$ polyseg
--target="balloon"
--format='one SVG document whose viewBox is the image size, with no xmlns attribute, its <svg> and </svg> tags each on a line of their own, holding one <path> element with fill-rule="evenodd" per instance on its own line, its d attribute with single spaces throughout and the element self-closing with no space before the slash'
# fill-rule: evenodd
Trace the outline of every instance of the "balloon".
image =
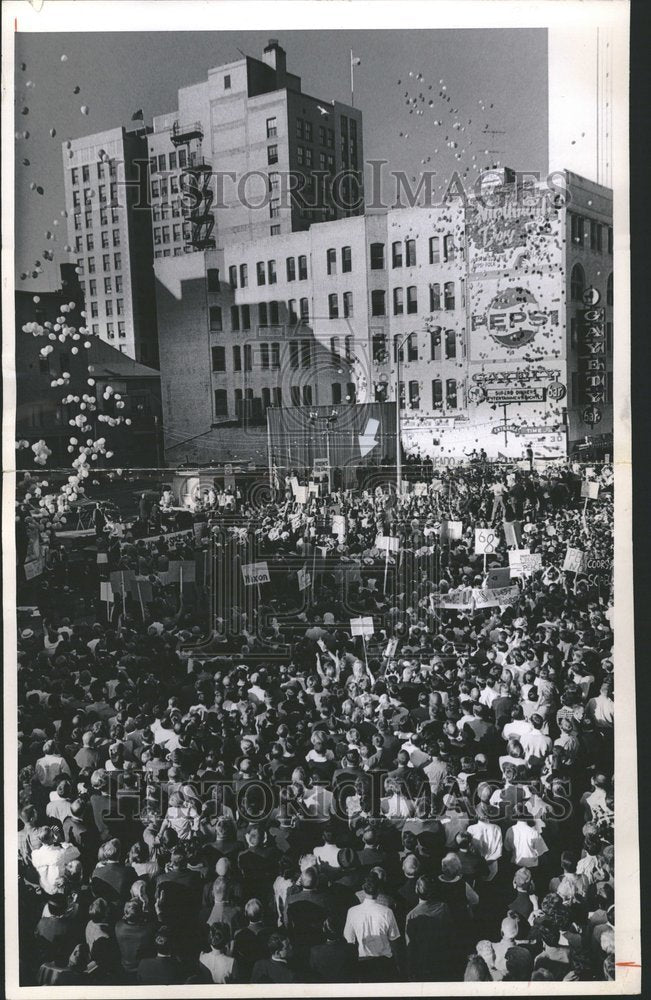
<svg viewBox="0 0 651 1000">
<path fill-rule="evenodd" d="M 88 115 L 89 113 L 89 109 L 87 105 L 82 105 L 80 109 L 81 113 L 84 115 Z"/>
<path fill-rule="evenodd" d="M 73 93 L 75 94 L 79 94 L 81 89 L 79 85 L 76 85 L 73 89 Z"/>
<path fill-rule="evenodd" d="M 62 54 L 61 56 L 61 60 L 60 61 L 64 63 L 68 61 L 68 57 L 66 54 Z"/>
<path fill-rule="evenodd" d="M 56 135 L 56 130 L 55 128 L 51 128 L 50 131 L 50 135 L 51 137 L 55 137 Z"/>
<path fill-rule="evenodd" d="M 29 108 L 27 107 L 23 107 L 21 111 L 21 114 L 24 115 L 28 115 L 29 113 Z"/>
<path fill-rule="evenodd" d="M 26 158 L 24 158 L 22 162 L 23 162 L 23 165 L 28 166 L 30 165 L 30 160 Z"/>
</svg>

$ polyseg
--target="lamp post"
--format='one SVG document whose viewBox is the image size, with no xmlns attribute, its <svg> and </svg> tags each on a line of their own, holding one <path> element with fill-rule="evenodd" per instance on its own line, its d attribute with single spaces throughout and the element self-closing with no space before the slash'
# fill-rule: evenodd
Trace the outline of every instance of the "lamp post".
<svg viewBox="0 0 651 1000">
<path fill-rule="evenodd" d="M 396 477 L 397 495 L 401 496 L 402 472 L 401 439 L 401 419 L 400 396 L 400 362 L 401 352 L 405 344 L 413 334 L 409 332 L 398 342 L 394 341 L 396 362 L 396 433 L 397 443 L 396 466 Z"/>
<path fill-rule="evenodd" d="M 319 420 L 324 421 L 324 429 L 326 440 L 326 454 L 327 468 L 328 494 L 332 494 L 332 480 L 330 450 L 330 431 L 331 427 L 338 419 L 338 415 L 337 411 L 333 409 L 329 415 L 319 415 L 318 411 L 311 410 L 309 418 L 311 424 L 315 426 Z"/>
</svg>

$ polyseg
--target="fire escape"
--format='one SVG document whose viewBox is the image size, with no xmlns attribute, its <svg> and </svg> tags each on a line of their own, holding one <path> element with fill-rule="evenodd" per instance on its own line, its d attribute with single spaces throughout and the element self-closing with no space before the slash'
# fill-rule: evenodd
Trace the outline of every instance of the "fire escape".
<svg viewBox="0 0 651 1000">
<path fill-rule="evenodd" d="M 214 195 L 211 186 L 212 165 L 202 156 L 203 125 L 198 121 L 187 125 L 180 125 L 177 120 L 172 127 L 171 140 L 175 147 L 187 146 L 187 164 L 181 175 L 181 185 L 186 201 L 190 206 L 189 218 L 191 233 L 187 244 L 194 250 L 204 250 L 215 249 L 216 243 L 212 234 L 214 227 L 214 214 L 212 210 Z"/>
</svg>

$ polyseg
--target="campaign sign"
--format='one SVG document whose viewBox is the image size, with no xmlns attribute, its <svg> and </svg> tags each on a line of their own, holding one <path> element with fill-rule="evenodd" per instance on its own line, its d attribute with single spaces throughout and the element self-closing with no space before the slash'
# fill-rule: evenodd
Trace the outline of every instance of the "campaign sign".
<svg viewBox="0 0 651 1000">
<path fill-rule="evenodd" d="M 373 617 L 359 617 L 361 618 L 351 619 L 350 622 L 351 634 L 353 637 L 358 636 L 369 637 L 373 635 L 374 631 Z"/>
<path fill-rule="evenodd" d="M 475 555 L 492 554 L 496 551 L 498 540 L 495 530 L 487 528 L 475 528 Z"/>
<path fill-rule="evenodd" d="M 244 584 L 248 586 L 270 582 L 270 576 L 267 563 L 265 562 L 247 564 L 241 565 Z"/>
</svg>

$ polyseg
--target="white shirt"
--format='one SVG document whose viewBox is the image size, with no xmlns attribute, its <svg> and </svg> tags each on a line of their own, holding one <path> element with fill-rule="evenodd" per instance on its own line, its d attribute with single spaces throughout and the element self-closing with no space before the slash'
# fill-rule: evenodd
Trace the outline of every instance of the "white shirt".
<svg viewBox="0 0 651 1000">
<path fill-rule="evenodd" d="M 35 775 L 40 784 L 46 787 L 50 787 L 59 781 L 62 775 L 70 776 L 70 770 L 66 761 L 62 756 L 53 754 L 47 754 L 37 760 L 35 767 Z"/>
<path fill-rule="evenodd" d="M 507 830 L 504 843 L 506 848 L 512 852 L 512 862 L 519 867 L 536 867 L 540 856 L 548 851 L 547 846 L 536 828 L 522 821 L 518 821 Z"/>
<path fill-rule="evenodd" d="M 326 864 L 334 868 L 339 868 L 338 858 L 339 848 L 334 844 L 327 844 L 315 847 L 313 852 L 318 861 L 322 864 Z"/>
<path fill-rule="evenodd" d="M 51 895 L 58 893 L 62 889 L 65 866 L 69 862 L 79 859 L 81 852 L 72 844 L 65 843 L 60 845 L 43 845 L 32 852 L 32 863 L 39 875 L 40 885 L 45 892 Z"/>
<path fill-rule="evenodd" d="M 390 796 L 381 798 L 381 812 L 389 818 L 409 818 L 413 815 L 414 807 L 412 802 L 399 793 L 395 793 Z"/>
<path fill-rule="evenodd" d="M 213 983 L 218 984 L 224 984 L 229 983 L 235 961 L 233 957 L 218 953 L 211 950 L 212 951 L 200 955 L 200 962 L 210 971 Z"/>
<path fill-rule="evenodd" d="M 505 740 L 516 738 L 521 741 L 524 735 L 530 733 L 533 728 L 528 720 L 515 720 L 508 723 L 503 727 L 502 735 Z"/>
<path fill-rule="evenodd" d="M 588 702 L 587 711 L 588 716 L 593 719 L 597 727 L 601 729 L 612 728 L 614 717 L 614 702 L 605 695 L 601 694 Z"/>
<path fill-rule="evenodd" d="M 495 824 L 480 820 L 467 828 L 467 833 L 471 836 L 473 845 L 482 858 L 488 862 L 495 861 L 499 859 L 502 855 L 503 847 L 503 839 L 501 829 Z"/>
<path fill-rule="evenodd" d="M 543 758 L 546 756 L 552 747 L 552 743 L 551 739 L 540 731 L 533 729 L 528 733 L 524 734 L 521 738 L 521 742 L 527 761 L 530 757 Z"/>
<path fill-rule="evenodd" d="M 344 937 L 347 942 L 358 946 L 358 955 L 359 959 L 366 958 L 392 957 L 390 942 L 399 938 L 400 934 L 395 917 L 391 909 L 370 898 L 366 898 L 359 904 L 350 908 L 347 914 L 344 932 Z"/>
</svg>

